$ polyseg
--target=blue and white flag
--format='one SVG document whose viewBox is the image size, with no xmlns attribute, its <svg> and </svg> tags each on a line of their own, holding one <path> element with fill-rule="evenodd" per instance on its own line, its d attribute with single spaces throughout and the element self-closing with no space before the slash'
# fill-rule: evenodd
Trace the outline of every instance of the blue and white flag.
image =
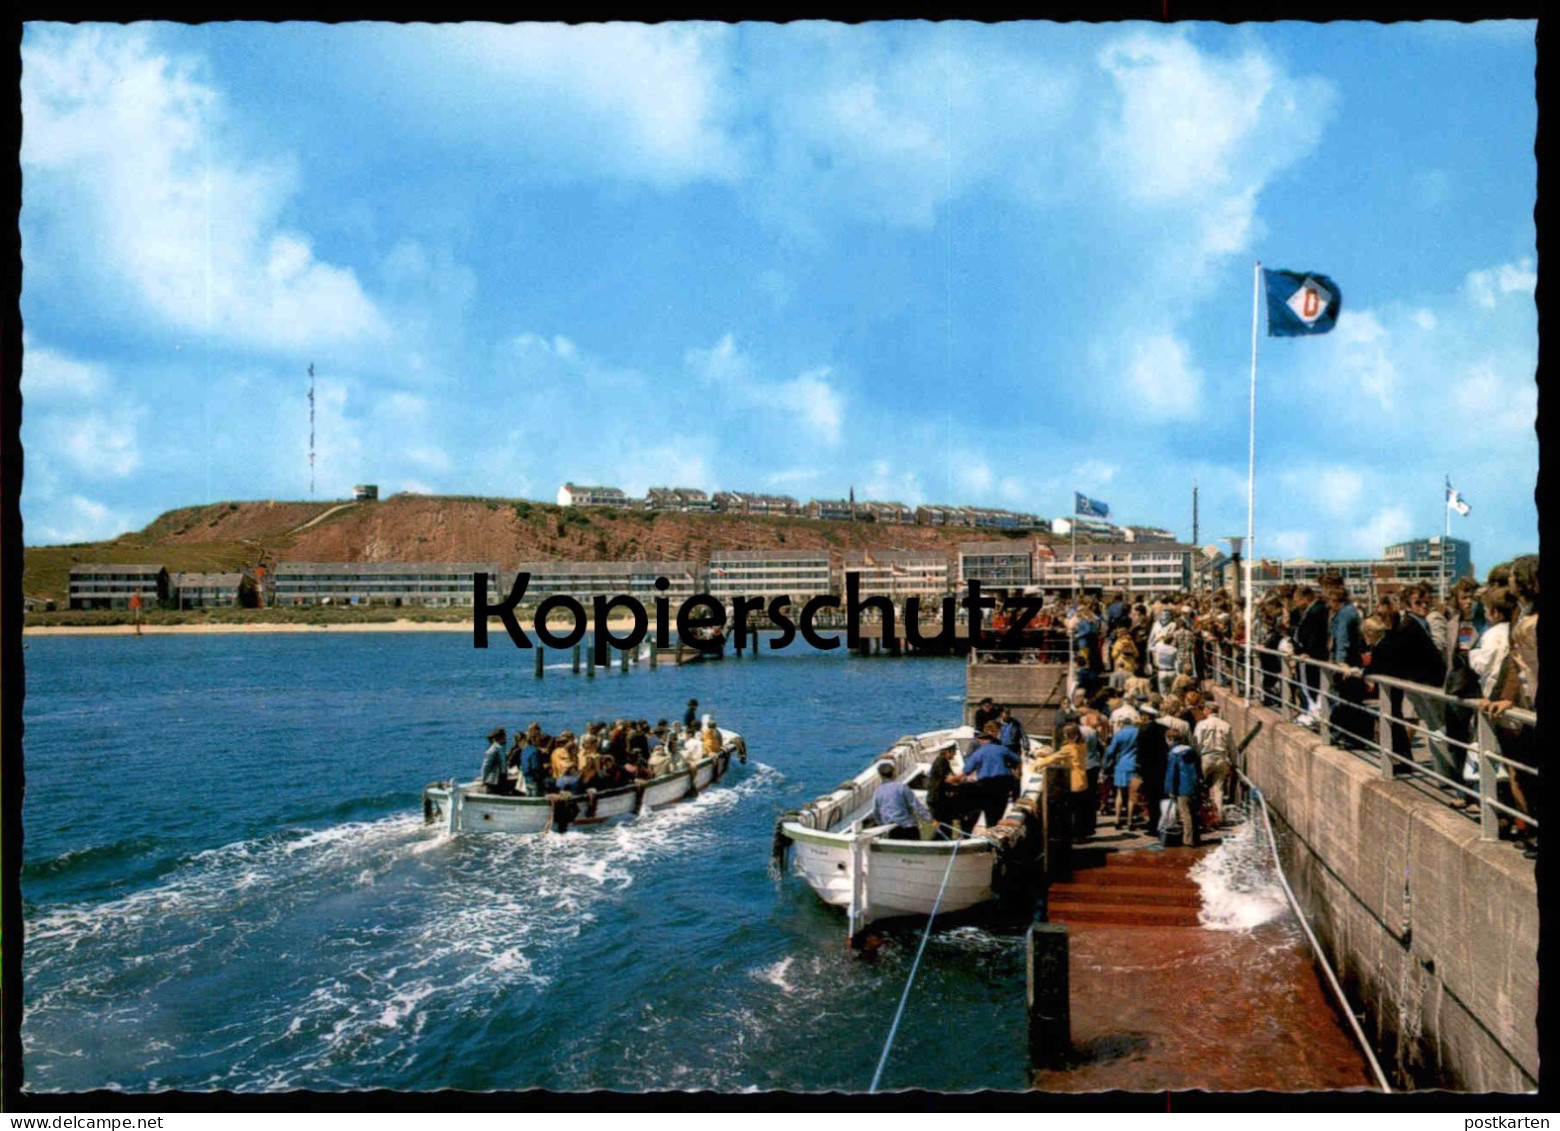
<svg viewBox="0 0 1560 1131">
<path fill-rule="evenodd" d="M 1451 484 L 1448 476 L 1445 481 L 1446 503 L 1448 508 L 1456 511 L 1463 516 L 1471 514 L 1471 506 L 1465 501 Z"/>
<path fill-rule="evenodd" d="M 1075 492 L 1075 514 L 1079 516 L 1085 516 L 1101 518 L 1108 518 L 1110 509 L 1106 503 L 1092 499 L 1080 493 Z"/>
<path fill-rule="evenodd" d="M 1300 336 L 1325 333 L 1333 329 L 1341 306 L 1341 291 L 1329 277 L 1320 274 L 1263 269 L 1268 305 L 1268 336 Z"/>
</svg>

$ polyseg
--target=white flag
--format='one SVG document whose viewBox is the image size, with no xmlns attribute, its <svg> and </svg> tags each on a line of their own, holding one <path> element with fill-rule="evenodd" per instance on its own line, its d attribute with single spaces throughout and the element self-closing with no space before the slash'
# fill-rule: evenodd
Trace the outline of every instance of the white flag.
<svg viewBox="0 0 1560 1131">
<path fill-rule="evenodd" d="M 1466 516 L 1471 513 L 1471 506 L 1461 498 L 1459 494 L 1451 485 L 1448 477 L 1445 484 L 1446 496 L 1446 505 L 1461 515 Z"/>
</svg>

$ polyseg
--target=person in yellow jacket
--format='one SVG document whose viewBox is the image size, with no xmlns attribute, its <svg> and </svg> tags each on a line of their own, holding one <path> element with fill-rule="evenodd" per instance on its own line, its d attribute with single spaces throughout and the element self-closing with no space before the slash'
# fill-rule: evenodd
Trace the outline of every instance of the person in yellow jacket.
<svg viewBox="0 0 1560 1131">
<path fill-rule="evenodd" d="M 706 714 L 703 718 L 703 730 L 702 734 L 703 748 L 703 755 L 707 757 L 715 755 L 722 749 L 722 737 L 716 726 L 712 715 Z"/>
<path fill-rule="evenodd" d="M 1112 681 L 1114 685 L 1125 686 L 1126 679 L 1133 677 L 1137 674 L 1140 657 L 1138 649 L 1127 629 L 1118 629 L 1110 651 L 1113 673 L 1120 673 L 1117 679 Z"/>
<path fill-rule="evenodd" d="M 572 733 L 566 730 L 560 734 L 554 745 L 551 755 L 551 772 L 557 788 L 565 792 L 572 792 L 578 784 L 578 766 Z"/>
<path fill-rule="evenodd" d="M 1054 753 L 1037 759 L 1032 766 L 1038 771 L 1052 765 L 1061 765 L 1069 771 L 1070 802 L 1069 809 L 1072 825 L 1072 840 L 1081 841 L 1092 835 L 1093 813 L 1087 772 L 1087 746 L 1076 723 L 1069 722 L 1063 726 L 1061 734 L 1062 744 Z"/>
</svg>

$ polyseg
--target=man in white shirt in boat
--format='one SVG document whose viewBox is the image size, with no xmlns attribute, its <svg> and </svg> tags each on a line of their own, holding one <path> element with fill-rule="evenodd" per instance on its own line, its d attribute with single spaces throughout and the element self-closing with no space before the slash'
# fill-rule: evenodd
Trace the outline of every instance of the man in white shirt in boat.
<svg viewBox="0 0 1560 1131">
<path fill-rule="evenodd" d="M 894 780 L 895 766 L 891 760 L 879 761 L 877 768 L 882 780 L 874 793 L 873 816 L 876 824 L 894 826 L 887 839 L 920 840 L 920 829 L 917 819 L 932 821 L 931 814 L 923 802 L 902 782 Z"/>
</svg>

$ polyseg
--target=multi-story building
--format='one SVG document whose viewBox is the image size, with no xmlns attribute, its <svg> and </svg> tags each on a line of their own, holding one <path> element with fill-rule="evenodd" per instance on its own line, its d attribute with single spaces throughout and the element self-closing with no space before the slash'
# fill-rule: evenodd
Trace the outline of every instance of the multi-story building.
<svg viewBox="0 0 1560 1131">
<path fill-rule="evenodd" d="M 138 597 L 141 608 L 150 609 L 168 600 L 170 581 L 166 567 L 153 564 L 123 564 L 81 563 L 71 567 L 68 592 L 68 608 L 73 609 L 127 609 L 131 607 L 131 597 Z"/>
<path fill-rule="evenodd" d="M 170 575 L 170 599 L 180 609 L 219 607 L 250 607 L 254 605 L 256 591 L 254 578 L 246 572 L 182 572 Z"/>
<path fill-rule="evenodd" d="M 1473 574 L 1470 543 L 1462 539 L 1448 538 L 1441 534 L 1385 546 L 1382 559 L 1391 562 L 1435 562 L 1439 571 L 1443 563 L 1448 583 Z"/>
<path fill-rule="evenodd" d="M 273 604 L 280 606 L 347 605 L 371 605 L 453 607 L 473 605 L 473 575 L 479 572 L 488 574 L 488 601 L 495 604 L 507 594 L 513 574 L 502 574 L 497 563 L 365 563 L 277 562 L 266 584 Z"/>
<path fill-rule="evenodd" d="M 858 503 L 857 510 L 864 517 L 868 517 L 881 524 L 909 524 L 914 522 L 915 512 L 907 506 L 898 502 L 869 502 Z"/>
<path fill-rule="evenodd" d="M 1015 541 L 961 543 L 959 547 L 959 586 L 966 586 L 970 580 L 977 580 L 988 589 L 997 588 L 1008 589 L 1028 587 L 1034 583 L 1034 546 L 1028 539 Z"/>
<path fill-rule="evenodd" d="M 768 598 L 788 594 L 797 605 L 812 597 L 833 592 L 834 571 L 829 550 L 733 550 L 714 553 L 708 562 L 708 593 L 723 600 L 740 595 Z"/>
<path fill-rule="evenodd" d="M 354 487 L 354 500 L 359 502 L 366 501 L 377 501 L 378 497 L 378 486 L 375 484 L 359 484 Z"/>
<path fill-rule="evenodd" d="M 776 515 L 795 516 L 803 513 L 803 507 L 797 500 L 789 496 L 728 491 L 717 493 L 714 498 L 715 509 L 726 512 L 754 515 Z"/>
<path fill-rule="evenodd" d="M 947 526 L 969 526 L 973 524 L 965 508 L 935 505 L 917 507 L 915 513 L 915 522 L 920 525 Z"/>
<path fill-rule="evenodd" d="M 860 592 L 862 597 L 877 596 L 888 597 L 898 605 L 908 596 L 918 596 L 924 599 L 940 598 L 951 590 L 948 554 L 939 550 L 874 550 L 870 551 L 846 551 L 841 554 L 833 591 L 843 596 L 845 592 L 845 573 L 854 572 L 860 574 Z"/>
<path fill-rule="evenodd" d="M 1130 525 L 1123 528 L 1122 533 L 1123 539 L 1128 542 L 1172 542 L 1176 540 L 1174 533 L 1164 528 L 1136 525 Z"/>
<path fill-rule="evenodd" d="M 649 488 L 646 494 L 645 504 L 647 509 L 686 512 L 701 512 L 714 510 L 713 502 L 705 491 L 693 488 L 660 488 Z"/>
<path fill-rule="evenodd" d="M 655 597 L 665 596 L 675 604 L 702 590 L 703 572 L 697 563 L 689 561 L 657 562 L 589 562 L 551 561 L 522 563 L 507 577 L 506 584 L 512 584 L 515 573 L 524 572 L 530 575 L 521 606 L 534 607 L 547 597 L 564 595 L 572 597 L 588 607 L 594 597 L 633 596 L 649 610 Z M 655 581 L 662 576 L 668 580 L 669 588 L 664 591 L 655 589 Z"/>
<path fill-rule="evenodd" d="M 623 491 L 615 487 L 593 486 L 584 486 L 566 483 L 558 490 L 557 501 L 558 506 L 603 506 L 626 507 L 630 505 L 630 501 Z"/>
<path fill-rule="evenodd" d="M 806 505 L 805 512 L 808 518 L 828 520 L 854 520 L 857 508 L 853 502 L 844 499 L 832 500 L 813 499 Z"/>
<path fill-rule="evenodd" d="M 1284 583 L 1316 585 L 1324 575 L 1340 575 L 1351 596 L 1357 600 L 1373 600 L 1377 597 L 1397 594 L 1405 585 L 1422 582 L 1438 586 L 1441 579 L 1439 562 L 1390 561 L 1383 559 L 1332 559 L 1322 560 L 1297 559 L 1281 562 L 1262 560 L 1251 563 L 1250 575 L 1254 593 L 1261 594 Z M 1225 572 L 1228 586 L 1233 587 L 1232 571 L 1227 565 Z"/>
<path fill-rule="evenodd" d="M 1194 546 L 1173 542 L 1122 542 L 1079 544 L 1075 561 L 1072 548 L 1064 542 L 1052 546 L 1050 554 L 1041 556 L 1039 584 L 1048 589 L 1070 589 L 1075 585 L 1080 589 L 1149 594 L 1190 589 L 1191 583 L 1192 555 L 1198 552 Z"/>
</svg>

